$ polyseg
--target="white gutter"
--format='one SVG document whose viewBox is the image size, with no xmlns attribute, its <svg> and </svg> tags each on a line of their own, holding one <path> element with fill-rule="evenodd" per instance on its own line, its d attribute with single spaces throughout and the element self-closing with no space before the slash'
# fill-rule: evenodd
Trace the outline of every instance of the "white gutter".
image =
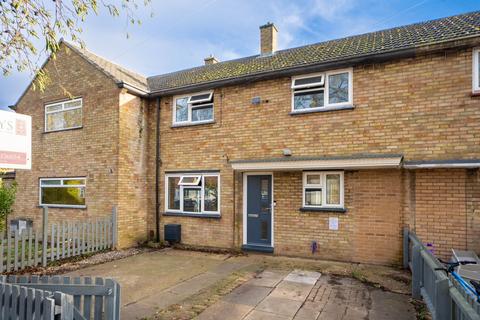
<svg viewBox="0 0 480 320">
<path fill-rule="evenodd" d="M 480 161 L 474 161 L 470 162 L 440 162 L 434 163 L 436 162 L 420 163 L 413 163 L 409 164 L 408 162 L 402 166 L 406 169 L 429 169 L 452 168 L 464 169 L 473 168 L 480 168 Z"/>
</svg>

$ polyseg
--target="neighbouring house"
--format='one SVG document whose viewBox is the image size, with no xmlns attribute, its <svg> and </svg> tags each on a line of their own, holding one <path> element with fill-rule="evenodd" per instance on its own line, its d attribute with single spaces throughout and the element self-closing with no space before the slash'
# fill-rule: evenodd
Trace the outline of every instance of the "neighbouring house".
<svg viewBox="0 0 480 320">
<path fill-rule="evenodd" d="M 18 171 L 16 178 L 19 185 L 15 213 L 23 216 L 40 217 L 42 204 L 51 206 L 49 219 L 78 219 L 109 214 L 113 207 L 117 208 L 120 246 L 130 246 L 149 238 L 162 237 L 165 224 L 181 224 L 182 242 L 189 245 L 262 251 L 276 254 L 384 264 L 397 264 L 401 261 L 403 227 L 411 228 L 441 256 L 448 256 L 450 248 L 480 250 L 480 11 L 284 50 L 277 50 L 277 27 L 270 23 L 260 27 L 260 54 L 220 63 L 214 56 L 206 57 L 204 66 L 146 78 L 64 41 L 56 59 L 48 59 L 44 66 L 53 81 L 43 93 L 28 87 L 16 105 L 17 112 L 31 115 L 33 123 L 32 171 Z"/>
</svg>

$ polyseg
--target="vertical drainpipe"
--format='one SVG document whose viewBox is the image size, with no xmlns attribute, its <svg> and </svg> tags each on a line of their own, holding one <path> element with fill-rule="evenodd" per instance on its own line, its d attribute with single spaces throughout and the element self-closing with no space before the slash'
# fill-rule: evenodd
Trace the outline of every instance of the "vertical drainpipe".
<svg viewBox="0 0 480 320">
<path fill-rule="evenodd" d="M 159 205 L 160 207 L 159 199 L 159 195 L 160 189 L 159 185 L 160 165 L 160 130 L 159 132 L 160 126 L 160 97 L 157 97 L 156 102 L 156 147 L 155 170 L 155 212 L 156 234 L 156 241 L 160 243 L 160 214 Z"/>
</svg>

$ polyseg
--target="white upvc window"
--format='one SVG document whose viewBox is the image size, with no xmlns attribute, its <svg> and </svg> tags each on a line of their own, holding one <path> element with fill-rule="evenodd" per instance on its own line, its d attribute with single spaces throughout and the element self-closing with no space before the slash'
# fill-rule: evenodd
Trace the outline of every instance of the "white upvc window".
<svg viewBox="0 0 480 320">
<path fill-rule="evenodd" d="M 196 124 L 212 122 L 214 119 L 214 102 L 213 91 L 209 91 L 207 92 L 203 92 L 187 95 L 177 96 L 173 98 L 174 105 L 173 108 L 173 125 L 181 125 Z"/>
<path fill-rule="evenodd" d="M 69 129 L 82 128 L 82 112 L 83 102 L 81 98 L 77 98 L 79 99 L 74 99 L 45 105 L 45 132 L 60 131 Z"/>
<path fill-rule="evenodd" d="M 165 185 L 165 211 L 173 213 L 196 214 L 220 214 L 220 175 L 217 173 L 208 173 L 188 174 L 176 173 L 174 174 L 166 174 Z"/>
<path fill-rule="evenodd" d="M 319 172 L 303 172 L 303 207 L 308 208 L 344 208 L 344 173 L 340 171 L 323 171 Z"/>
<path fill-rule="evenodd" d="M 39 205 L 43 206 L 56 207 L 85 208 L 86 204 L 85 201 L 86 179 L 85 177 L 75 177 L 73 178 L 41 178 L 39 182 Z"/>
<path fill-rule="evenodd" d="M 480 48 L 476 48 L 473 50 L 472 63 L 472 91 L 475 93 L 480 93 Z"/>
<path fill-rule="evenodd" d="M 292 77 L 292 112 L 301 112 L 319 110 L 329 110 L 353 105 L 353 80 L 352 82 L 353 73 L 352 69 L 345 69 L 299 76 Z"/>
</svg>

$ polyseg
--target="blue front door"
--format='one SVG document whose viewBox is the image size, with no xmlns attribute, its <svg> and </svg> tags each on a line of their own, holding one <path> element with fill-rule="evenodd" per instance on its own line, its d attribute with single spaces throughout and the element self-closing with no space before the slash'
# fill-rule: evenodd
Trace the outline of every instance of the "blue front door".
<svg viewBox="0 0 480 320">
<path fill-rule="evenodd" d="M 247 244 L 252 245 L 271 246 L 272 244 L 271 240 L 272 202 L 272 179 L 271 175 L 247 175 L 247 203 L 246 207 L 247 221 Z"/>
</svg>

